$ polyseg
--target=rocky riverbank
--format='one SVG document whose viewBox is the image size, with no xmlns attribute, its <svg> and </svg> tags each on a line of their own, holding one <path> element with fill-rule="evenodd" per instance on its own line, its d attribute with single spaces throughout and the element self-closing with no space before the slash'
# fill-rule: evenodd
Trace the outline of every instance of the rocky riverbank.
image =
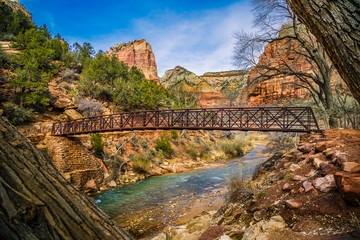
<svg viewBox="0 0 360 240">
<path fill-rule="evenodd" d="M 360 130 L 326 130 L 322 134 L 302 135 L 300 144 L 297 149 L 279 158 L 274 158 L 263 165 L 251 181 L 240 183 L 240 189 L 237 201 L 228 202 L 217 211 L 204 212 L 191 220 L 187 224 L 179 226 L 169 226 L 161 233 L 151 239 L 155 240 L 170 239 L 174 240 L 181 239 L 200 239 L 204 240 L 219 239 L 223 240 L 232 239 L 345 239 L 360 239 L 359 228 L 360 211 L 358 199 L 360 199 Z"/>
<path fill-rule="evenodd" d="M 243 133 L 236 133 L 217 131 L 188 131 L 184 134 L 180 131 L 137 131 L 132 139 L 126 142 L 132 136 L 133 132 L 105 133 L 101 135 L 104 141 L 104 154 L 101 156 L 95 154 L 90 141 L 91 136 L 87 135 L 75 136 L 70 138 L 46 136 L 36 145 L 52 158 L 53 163 L 63 176 L 77 188 L 82 191 L 90 195 L 97 194 L 112 188 L 121 186 L 139 181 L 152 176 L 156 176 L 168 173 L 178 173 L 197 168 L 210 167 L 214 167 L 225 160 L 246 154 L 253 146 L 253 139 L 264 139 L 264 135 L 247 136 Z M 163 151 L 157 148 L 158 141 L 162 139 L 164 135 L 167 137 L 169 146 L 173 151 L 171 156 L 167 156 Z M 126 143 L 117 156 L 111 157 L 124 142 Z"/>
</svg>

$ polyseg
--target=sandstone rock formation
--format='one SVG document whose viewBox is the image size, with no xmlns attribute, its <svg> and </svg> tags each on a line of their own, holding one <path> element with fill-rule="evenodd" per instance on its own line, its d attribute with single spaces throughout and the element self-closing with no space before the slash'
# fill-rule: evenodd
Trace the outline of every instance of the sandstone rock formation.
<svg viewBox="0 0 360 240">
<path fill-rule="evenodd" d="M 119 61 L 123 61 L 125 63 L 130 67 L 135 66 L 142 70 L 146 78 L 151 80 L 155 80 L 159 82 L 160 79 L 157 72 L 157 66 L 155 61 L 155 57 L 150 44 L 146 42 L 143 38 L 142 40 L 137 40 L 130 42 L 122 44 L 117 45 L 110 49 L 106 54 L 111 56 L 115 56 Z"/>
<path fill-rule="evenodd" d="M 32 16 L 28 11 L 19 1 L 20 0 L 0 0 L 1 1 L 5 3 L 10 6 L 10 7 L 14 9 L 14 11 L 21 10 L 25 15 L 31 19 L 32 19 Z"/>
<path fill-rule="evenodd" d="M 231 95 L 238 97 L 242 90 L 246 86 L 247 72 L 241 71 L 234 71 L 214 73 L 206 73 L 202 76 L 198 76 L 184 68 L 179 66 L 178 66 L 173 69 L 167 70 L 160 81 L 164 87 L 170 90 L 181 89 L 185 91 L 194 93 L 198 98 L 198 105 L 204 107 L 213 107 L 228 106 Z M 234 102 L 234 99 L 230 100 Z"/>
<path fill-rule="evenodd" d="M 55 137 L 47 136 L 45 140 L 48 147 L 47 154 L 52 158 L 52 163 L 66 179 L 80 190 L 87 190 L 87 186 L 93 181 L 99 187 L 104 184 L 106 176 L 109 175 L 106 167 L 99 158 L 94 157 L 82 143 L 78 138 Z"/>
<path fill-rule="evenodd" d="M 283 38 L 283 39 L 271 42 L 266 46 L 263 54 L 259 58 L 257 66 L 250 71 L 248 79 L 247 96 L 251 105 L 255 105 L 264 104 L 278 100 L 280 98 L 295 98 L 297 97 L 302 99 L 311 97 L 310 93 L 304 88 L 305 84 L 299 80 L 299 78 L 293 75 L 283 76 L 284 75 L 275 76 L 270 79 L 256 83 L 255 79 L 260 73 L 265 71 L 259 66 L 267 66 L 277 68 L 285 63 L 295 71 L 309 73 L 313 72 L 311 66 L 304 56 L 296 53 L 296 50 L 301 48 L 301 47 L 298 41 L 288 38 Z M 288 35 L 292 35 L 292 28 L 288 25 L 284 25 L 278 34 L 280 38 Z M 335 83 L 341 80 L 340 76 L 335 72 L 331 80 Z M 268 75 L 276 73 L 275 71 L 271 71 Z"/>
<path fill-rule="evenodd" d="M 13 126 L 6 120 L 0 116 L 0 201 L 1 205 L 0 212 L 0 239 L 133 239 L 112 220 L 95 205 L 92 200 L 76 190 L 70 183 L 63 178 L 55 167 L 51 164 L 51 160 L 41 152 Z"/>
</svg>

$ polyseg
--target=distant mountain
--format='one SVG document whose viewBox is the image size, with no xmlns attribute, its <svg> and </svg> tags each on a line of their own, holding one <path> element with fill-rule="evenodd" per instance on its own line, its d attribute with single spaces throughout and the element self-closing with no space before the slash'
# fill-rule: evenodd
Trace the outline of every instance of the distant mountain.
<svg viewBox="0 0 360 240">
<path fill-rule="evenodd" d="M 111 56 L 115 56 L 119 61 L 123 61 L 125 63 L 130 67 L 135 66 L 142 70 L 144 74 L 147 79 L 155 80 L 159 82 L 160 79 L 157 72 L 157 66 L 155 61 L 155 57 L 150 44 L 145 41 L 147 40 L 141 39 L 142 40 L 137 40 L 122 44 L 115 45 L 114 47 L 109 50 L 106 54 Z"/>
<path fill-rule="evenodd" d="M 237 96 L 246 85 L 247 75 L 247 71 L 234 71 L 214 73 L 207 73 L 202 76 L 198 76 L 192 72 L 182 67 L 178 66 L 173 69 L 167 70 L 160 80 L 160 83 L 167 89 L 172 90 L 181 89 L 185 91 L 196 93 L 198 98 L 198 105 L 205 107 L 212 107 L 229 106 L 229 93 L 233 94 Z"/>
</svg>

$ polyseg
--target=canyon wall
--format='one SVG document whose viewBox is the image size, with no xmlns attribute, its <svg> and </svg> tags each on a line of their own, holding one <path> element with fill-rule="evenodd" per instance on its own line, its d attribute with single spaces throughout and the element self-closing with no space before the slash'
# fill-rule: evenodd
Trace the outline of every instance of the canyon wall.
<svg viewBox="0 0 360 240">
<path fill-rule="evenodd" d="M 135 66 L 141 69 L 147 79 L 154 80 L 158 82 L 160 81 L 157 71 L 157 66 L 155 61 L 155 57 L 150 44 L 146 42 L 143 38 L 142 40 L 138 40 L 122 44 L 117 45 L 110 49 L 106 54 L 111 56 L 115 56 L 119 61 L 123 61 L 125 63 L 130 67 Z"/>
<path fill-rule="evenodd" d="M 289 38 L 284 38 L 282 39 L 268 43 L 264 51 L 259 58 L 257 66 L 250 71 L 247 83 L 248 85 L 246 89 L 248 101 L 250 105 L 258 105 L 270 103 L 281 98 L 292 99 L 296 98 L 305 99 L 311 97 L 309 91 L 304 88 L 304 83 L 299 80 L 299 78 L 293 75 L 287 76 L 283 75 L 273 76 L 269 79 L 256 82 L 256 77 L 267 70 L 262 69 L 261 66 L 265 66 L 284 69 L 285 64 L 295 71 L 307 73 L 312 73 L 312 68 L 306 57 L 300 54 L 296 53 L 301 47 L 299 41 Z M 290 25 L 284 25 L 279 33 L 279 38 L 286 36 L 293 35 L 293 31 Z M 333 84 L 341 81 L 340 77 L 335 70 L 332 79 Z M 266 75 L 272 75 L 276 73 L 275 71 L 269 71 Z"/>
</svg>

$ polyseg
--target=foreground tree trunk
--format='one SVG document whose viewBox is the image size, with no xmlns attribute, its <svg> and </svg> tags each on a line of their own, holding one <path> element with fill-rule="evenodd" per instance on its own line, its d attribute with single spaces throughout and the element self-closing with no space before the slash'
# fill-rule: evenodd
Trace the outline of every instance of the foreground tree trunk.
<svg viewBox="0 0 360 240">
<path fill-rule="evenodd" d="M 64 179 L 51 163 L 52 162 L 15 128 L 6 120 L 0 116 L 0 216 L 0 239 L 132 239 L 130 235 L 123 230 L 94 204 L 91 199 L 79 192 L 68 182 Z"/>
<path fill-rule="evenodd" d="M 298 17 L 311 31 L 321 43 L 341 76 L 346 83 L 356 99 L 360 104 L 360 16 L 360 5 L 359 0 L 286 0 L 291 8 Z"/>
</svg>

